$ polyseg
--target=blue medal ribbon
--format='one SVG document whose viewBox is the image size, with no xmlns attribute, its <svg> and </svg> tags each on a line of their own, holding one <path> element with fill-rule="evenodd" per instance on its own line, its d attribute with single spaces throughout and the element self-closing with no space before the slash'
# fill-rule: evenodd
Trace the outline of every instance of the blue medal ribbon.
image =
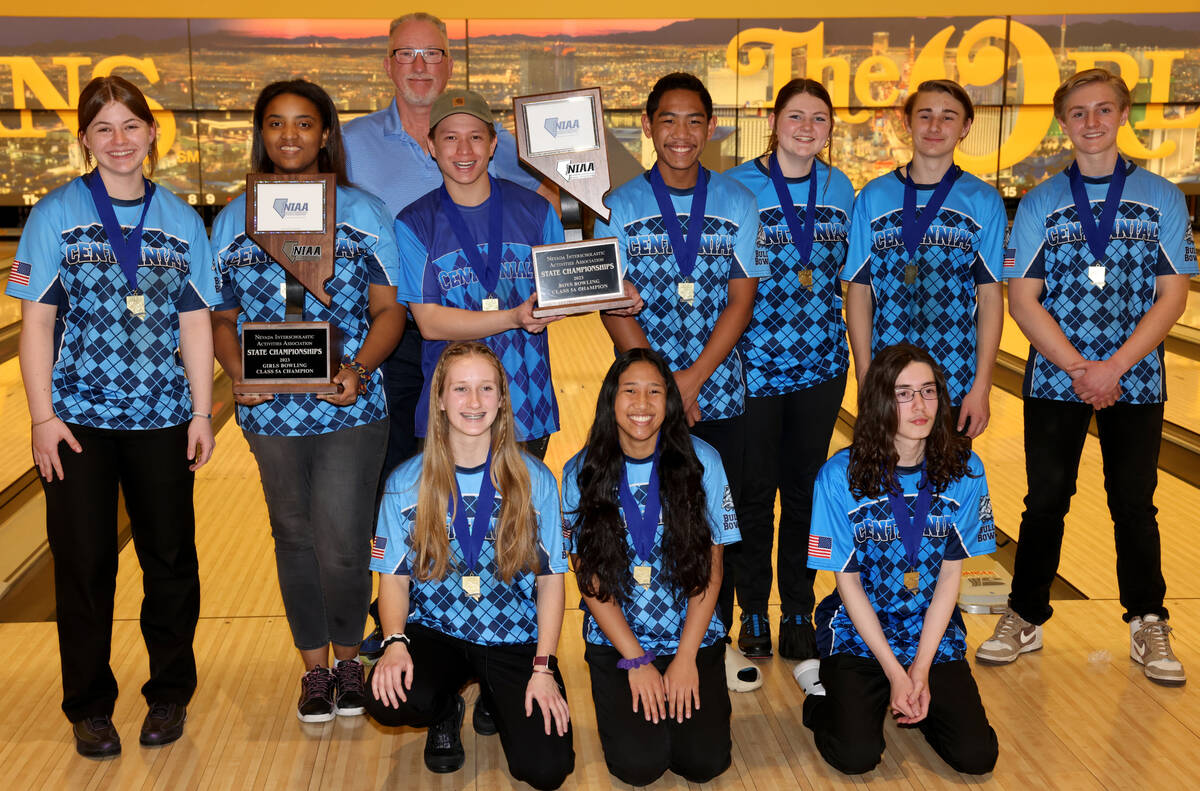
<svg viewBox="0 0 1200 791">
<path fill-rule="evenodd" d="M 502 228 L 503 210 L 499 181 L 489 176 L 490 187 L 488 221 L 488 258 L 485 262 L 458 206 L 454 203 L 444 185 L 440 189 L 442 208 L 447 217 L 459 244 L 477 278 L 485 290 L 486 295 L 495 295 L 500 275 L 500 263 L 502 248 Z"/>
<path fill-rule="evenodd" d="M 769 175 L 780 204 L 780 209 L 789 229 L 792 241 L 799 255 L 801 268 L 807 268 L 809 263 L 814 242 L 814 233 L 815 209 L 817 193 L 816 162 L 815 157 L 809 173 L 808 193 L 803 226 L 801 226 L 799 217 L 775 154 L 769 156 Z"/>
<path fill-rule="evenodd" d="M 656 444 L 647 489 L 646 507 L 644 513 L 638 506 L 629 483 L 627 464 L 622 462 L 619 489 L 619 496 L 627 527 L 632 538 L 636 554 L 639 559 L 648 563 L 651 558 L 655 543 L 655 537 L 661 511 L 660 492 L 658 470 L 660 452 Z"/>
<path fill-rule="evenodd" d="M 138 268 L 141 258 L 141 248 L 144 225 L 155 190 L 155 185 L 147 179 L 143 178 L 144 184 L 143 209 L 138 223 L 126 237 L 117 218 L 108 192 L 98 171 L 93 170 L 86 178 L 93 202 L 102 222 L 106 236 L 133 294 L 138 293 Z"/>
<path fill-rule="evenodd" d="M 687 225 L 688 230 L 686 241 L 667 188 L 656 163 L 649 171 L 649 180 L 672 246 L 672 250 L 681 275 L 686 280 L 691 278 L 700 245 L 703 229 L 707 195 L 707 176 L 703 167 L 699 167 Z"/>
<path fill-rule="evenodd" d="M 918 564 L 920 547 L 932 500 L 932 486 L 929 485 L 924 464 L 922 464 L 917 496 L 912 517 L 910 518 L 906 499 L 898 480 L 893 480 L 893 485 L 887 489 L 889 504 L 903 543 L 910 570 L 915 570 Z"/>
<path fill-rule="evenodd" d="M 483 468 L 481 488 L 475 503 L 475 512 L 472 524 L 468 526 L 465 503 L 456 481 L 456 491 L 448 507 L 453 509 L 454 534 L 461 547 L 466 570 L 473 572 L 477 565 L 484 539 L 488 531 L 496 500 L 496 491 L 490 475 L 492 457 L 490 449 Z"/>
<path fill-rule="evenodd" d="M 1099 224 L 1094 219 L 1090 201 L 1077 162 L 1073 162 L 1067 169 L 1068 176 L 1077 214 L 1089 248 L 1097 265 L 1101 264 L 1106 258 L 1106 250 L 1112 233 L 1126 178 L 1125 162 L 1118 156 L 1110 182 L 1107 189 Z"/>
<path fill-rule="evenodd" d="M 916 255 L 925 234 L 951 190 L 962 170 L 953 164 L 942 177 L 922 211 L 918 215 L 916 208 L 917 188 L 911 177 L 911 161 L 905 169 L 905 179 L 902 216 L 902 236 L 904 248 L 909 261 Z"/>
</svg>

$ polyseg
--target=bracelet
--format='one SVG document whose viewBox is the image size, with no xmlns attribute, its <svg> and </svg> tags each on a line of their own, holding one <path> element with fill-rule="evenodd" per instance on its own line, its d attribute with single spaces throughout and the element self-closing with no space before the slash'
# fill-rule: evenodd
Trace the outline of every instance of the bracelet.
<svg viewBox="0 0 1200 791">
<path fill-rule="evenodd" d="M 533 672 L 540 672 L 553 673 L 558 670 L 558 661 L 556 656 L 552 654 L 535 656 L 533 660 Z"/>
<path fill-rule="evenodd" d="M 360 396 L 366 393 L 372 376 L 365 366 L 355 359 L 344 357 L 340 367 L 343 370 L 350 370 L 356 373 L 359 380 L 358 389 L 357 391 Z"/>
<path fill-rule="evenodd" d="M 191 415 L 194 418 L 199 418 L 212 419 L 212 414 L 210 413 L 192 412 Z"/>
<path fill-rule="evenodd" d="M 545 674 L 553 676 L 554 672 L 546 668 L 535 667 L 532 669 L 532 673 L 537 674 Z"/>
<path fill-rule="evenodd" d="M 648 649 L 642 656 L 632 659 L 621 658 L 617 663 L 618 668 L 624 670 L 631 670 L 653 662 L 656 658 L 656 653 Z"/>
<path fill-rule="evenodd" d="M 402 643 L 407 646 L 411 646 L 411 640 L 403 633 L 395 633 L 388 636 L 381 642 L 381 650 L 386 650 L 388 646 L 394 643 Z"/>
<path fill-rule="evenodd" d="M 49 422 L 57 418 L 57 415 L 52 414 L 51 417 L 41 421 L 32 422 L 30 427 L 35 427 Z"/>
</svg>

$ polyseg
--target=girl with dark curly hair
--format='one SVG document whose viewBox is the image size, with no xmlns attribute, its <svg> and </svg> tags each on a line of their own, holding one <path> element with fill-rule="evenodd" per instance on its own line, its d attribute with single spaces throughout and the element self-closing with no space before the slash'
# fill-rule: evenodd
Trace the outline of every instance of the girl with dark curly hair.
<svg viewBox="0 0 1200 791">
<path fill-rule="evenodd" d="M 605 376 L 586 446 L 568 462 L 563 474 L 564 524 L 585 609 L 584 634 L 599 733 L 609 769 L 618 779 L 636 786 L 651 783 L 669 768 L 692 782 L 707 782 L 729 767 L 731 754 L 730 705 L 724 673 L 725 631 L 715 608 L 721 581 L 723 546 L 741 539 L 721 458 L 710 445 L 690 435 L 680 393 L 667 363 L 656 351 L 637 347 L 620 355 Z"/>
<path fill-rule="evenodd" d="M 852 444 L 831 458 L 818 475 L 808 553 L 810 567 L 835 572 L 837 587 L 816 609 L 817 640 L 820 659 L 802 661 L 793 672 L 806 694 L 803 717 L 824 760 L 846 774 L 864 773 L 876 767 L 885 747 L 882 733 L 884 716 L 889 710 L 900 724 L 917 726 L 935 752 L 957 771 L 970 774 L 990 773 L 996 762 L 998 746 L 965 657 L 965 627 L 956 606 L 964 558 L 994 551 L 994 521 L 982 464 L 969 447 L 969 440 L 954 430 L 945 379 L 939 367 L 925 350 L 903 343 L 883 348 L 872 362 L 859 394 L 859 411 Z"/>
</svg>

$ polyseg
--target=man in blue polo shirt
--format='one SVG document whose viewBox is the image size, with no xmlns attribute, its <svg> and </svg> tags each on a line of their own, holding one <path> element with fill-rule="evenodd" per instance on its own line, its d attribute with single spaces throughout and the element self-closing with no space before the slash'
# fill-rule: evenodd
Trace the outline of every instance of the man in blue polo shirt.
<svg viewBox="0 0 1200 791">
<path fill-rule="evenodd" d="M 642 120 L 644 134 L 653 141 L 658 162 L 648 171 L 615 190 L 607 202 L 612 214 L 608 222 L 597 221 L 594 237 L 617 236 L 626 262 L 626 276 L 636 287 L 646 306 L 636 317 L 604 315 L 602 319 L 619 353 L 635 347 L 651 347 L 663 355 L 674 371 L 692 432 L 713 446 L 721 456 L 729 484 L 727 495 L 735 505 L 739 498 L 745 439 L 743 417 L 746 381 L 736 346 L 752 315 L 758 279 L 770 274 L 765 264 L 756 261 L 757 209 L 753 195 L 733 179 L 701 168 L 700 155 L 716 127 L 711 98 L 703 83 L 693 75 L 675 72 L 659 80 L 650 93 Z M 734 580 L 732 554 L 727 551 L 718 611 L 727 632 L 731 624 Z M 754 672 L 751 683 L 761 683 Z M 741 689 L 731 677 L 731 688 Z"/>
<path fill-rule="evenodd" d="M 343 131 L 347 157 L 347 172 L 351 181 L 382 199 L 392 217 L 418 198 L 441 185 L 443 176 L 429 153 L 429 116 L 433 101 L 444 92 L 453 68 L 446 26 L 438 17 L 422 12 L 413 12 L 391 21 L 388 47 L 383 62 L 384 70 L 395 87 L 395 99 L 381 110 L 348 122 Z M 422 338 L 411 315 L 398 348 L 383 365 L 391 423 L 388 451 L 381 481 L 400 462 L 416 453 L 414 416 L 423 382 L 420 363 Z M 491 174 L 537 191 L 557 206 L 557 198 L 552 189 L 519 165 L 514 137 L 497 124 L 497 151 L 488 169 Z"/>
<path fill-rule="evenodd" d="M 1120 157 L 1116 135 L 1127 122 L 1132 97 L 1123 80 L 1102 69 L 1087 69 L 1068 78 L 1054 94 L 1054 114 L 1074 147 L 1074 164 L 1029 191 L 1019 204 L 1012 232 L 1012 277 L 1009 281 L 1010 312 L 1031 343 L 1024 383 L 1025 452 L 1028 490 L 1021 522 L 1009 606 L 990 639 L 979 645 L 977 661 L 1002 665 L 1042 646 L 1042 625 L 1051 618 L 1050 588 L 1058 567 L 1064 526 L 1090 421 L 1095 419 L 1103 463 L 1104 485 L 1114 526 L 1119 594 L 1130 636 L 1130 654 L 1152 682 L 1183 685 L 1186 672 L 1170 647 L 1159 531 L 1153 502 L 1166 396 L 1163 341 L 1186 307 L 1189 276 L 1197 273 L 1196 253 L 1184 197 L 1176 186 Z"/>
</svg>

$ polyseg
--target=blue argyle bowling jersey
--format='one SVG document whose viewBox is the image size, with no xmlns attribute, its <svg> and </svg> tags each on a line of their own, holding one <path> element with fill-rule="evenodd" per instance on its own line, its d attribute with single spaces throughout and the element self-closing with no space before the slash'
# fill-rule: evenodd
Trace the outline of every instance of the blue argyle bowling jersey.
<svg viewBox="0 0 1200 791">
<path fill-rule="evenodd" d="M 739 346 L 744 359 L 747 394 L 753 398 L 787 394 L 825 382 L 847 372 L 848 354 L 839 277 L 846 255 L 854 190 L 847 176 L 816 159 L 808 177 L 787 179 L 789 194 L 802 225 L 805 217 L 810 178 L 817 178 L 817 200 L 814 212 L 814 241 L 809 263 L 803 266 L 766 167 L 756 158 L 726 172 L 754 193 L 759 214 L 758 250 L 766 255 L 771 276 L 760 278 L 752 317 Z"/>
<path fill-rule="evenodd" d="M 1002 201 L 996 189 L 970 174 L 961 171 L 942 207 L 928 228 L 912 261 L 917 267 L 915 283 L 905 283 L 905 267 L 910 262 L 903 246 L 902 227 L 904 180 L 898 169 L 871 180 L 861 191 L 855 203 L 847 258 L 841 278 L 871 286 L 873 295 L 872 356 L 893 343 L 908 342 L 926 349 L 940 364 L 946 377 L 951 404 L 960 404 L 974 382 L 976 362 L 976 285 L 999 282 L 1003 277 L 1002 256 L 1007 220 Z M 917 186 L 916 208 L 919 213 L 931 196 L 936 184 Z"/>
<path fill-rule="evenodd" d="M 439 187 L 413 202 L 397 215 L 394 226 L 402 266 L 398 297 L 401 302 L 441 305 L 480 312 L 488 295 L 474 272 L 443 209 Z M 539 439 L 558 430 L 558 407 L 552 383 L 547 332 L 530 333 L 521 328 L 478 339 L 495 351 L 509 378 L 517 441 Z M 496 295 L 500 311 L 518 307 L 535 292 L 531 247 L 564 242 L 562 223 L 547 200 L 516 184 L 500 180 L 503 207 L 501 269 Z M 425 436 L 428 413 L 429 389 L 433 371 L 447 342 L 425 339 L 422 346 L 423 389 L 415 415 L 416 436 Z M 487 237 L 489 208 L 492 197 L 475 207 L 458 207 L 484 261 L 488 255 Z"/>
<path fill-rule="evenodd" d="M 210 265 L 209 246 L 202 221 L 195 211 L 164 187 L 156 186 L 143 229 L 137 288 L 145 295 L 146 318 L 138 318 L 128 311 L 125 299 L 131 289 L 106 235 L 85 179 L 77 178 L 45 195 L 33 208 L 21 236 L 6 289 L 7 295 L 19 299 L 58 305 L 64 328 L 52 372 L 52 403 L 56 416 L 67 422 L 108 429 L 153 429 L 188 422 L 193 405 L 179 350 L 179 313 L 208 308 L 218 301 Z M 142 200 L 112 200 L 116 217 L 126 235 L 137 226 L 143 211 Z"/>
<path fill-rule="evenodd" d="M 411 576 L 408 621 L 480 645 L 528 644 L 537 642 L 536 575 L 530 572 L 518 573 L 508 585 L 498 575 L 495 556 L 495 529 L 503 492 L 498 492 L 491 523 L 483 543 L 477 568 L 468 572 L 480 576 L 481 594 L 478 601 L 464 591 L 462 581 L 465 566 L 462 551 L 447 509 L 446 526 L 450 541 L 450 567 L 444 579 L 419 580 Z M 415 522 L 423 453 L 404 462 L 389 476 L 380 507 L 377 531 L 373 543 L 371 570 L 384 574 L 411 575 L 412 552 L 411 535 Z M 521 453 L 529 473 L 538 533 L 538 575 L 561 574 L 567 570 L 567 557 L 561 529 L 557 482 L 550 470 L 537 459 Z M 475 505 L 483 478 L 483 465 L 471 469 L 456 468 L 456 481 L 463 498 L 468 524 L 473 524 Z"/>
<path fill-rule="evenodd" d="M 635 584 L 622 608 L 626 621 L 643 648 L 659 654 L 676 654 L 687 613 L 688 601 L 665 581 L 663 569 L 663 545 L 664 529 L 661 516 L 656 531 L 654 548 L 648 564 L 636 556 L 632 536 L 626 531 L 627 542 L 632 559 L 631 567 L 645 564 L 651 566 L 651 581 L 649 587 Z M 724 545 L 740 541 L 741 537 L 733 507 L 732 498 L 720 456 L 716 450 L 698 438 L 692 437 L 693 448 L 704 469 L 703 484 L 713 545 Z M 567 464 L 563 472 L 563 531 L 570 552 L 575 552 L 578 544 L 578 508 L 580 497 L 578 475 L 583 466 L 585 451 L 580 451 Z M 625 463 L 631 491 L 640 508 L 644 508 L 653 458 L 636 460 L 626 457 Z M 581 600 L 580 608 L 584 611 L 583 635 L 586 642 L 601 645 L 613 645 Z M 709 646 L 724 638 L 725 632 L 718 613 L 715 609 L 702 640 L 702 646 Z"/>
<path fill-rule="evenodd" d="M 914 661 L 926 612 L 929 608 L 942 562 L 989 554 L 995 550 L 995 530 L 992 507 L 981 460 L 972 452 L 967 476 L 952 483 L 944 492 L 934 493 L 918 556 L 919 586 L 915 593 L 906 588 L 903 577 L 910 566 L 887 496 L 859 500 L 850 493 L 847 475 L 849 449 L 836 453 L 821 469 L 816 482 L 807 566 L 814 569 L 858 573 L 864 590 L 897 659 L 906 666 Z M 859 635 L 836 590 L 819 603 L 814 620 L 817 630 L 817 644 L 822 657 L 843 653 L 873 659 L 873 654 Z M 934 663 L 962 659 L 966 653 L 965 626 L 956 608 L 938 646 Z M 896 469 L 911 518 L 922 473 L 919 468 Z"/>
<path fill-rule="evenodd" d="M 704 348 L 721 313 L 727 308 L 729 280 L 745 277 L 759 278 L 770 275 L 765 260 L 756 258 L 757 208 L 749 191 L 727 176 L 706 171 L 708 182 L 703 234 L 693 273 L 694 301 L 690 307 L 677 293 L 681 277 L 669 237 L 651 187 L 648 173 L 633 179 L 610 194 L 606 202 L 612 213 L 607 223 L 597 219 L 594 238 L 618 237 L 625 265 L 625 277 L 636 285 L 646 307 L 635 317 L 652 348 L 661 353 L 674 371 L 692 366 Z M 743 413 L 745 388 L 742 359 L 736 345 L 702 386 L 697 400 L 703 420 L 724 419 Z M 693 191 L 669 189 L 671 201 L 686 236 Z"/>
<path fill-rule="evenodd" d="M 306 291 L 303 317 L 308 321 L 328 321 L 342 331 L 342 354 L 354 360 L 370 329 L 369 285 L 395 286 L 398 276 L 396 250 L 390 220 L 380 200 L 359 189 L 338 185 L 336 192 L 336 224 L 334 274 L 324 287 L 333 300 L 328 307 Z M 281 287 L 287 277 L 284 269 L 245 233 L 245 195 L 239 195 L 219 213 L 213 225 L 212 243 L 221 298 L 217 310 L 239 308 L 238 333 L 246 321 L 283 322 L 287 306 Z M 381 370 L 374 370 L 367 391 L 348 407 L 336 406 L 308 394 L 276 394 L 272 400 L 251 407 L 238 405 L 238 422 L 245 432 L 270 436 L 301 436 L 322 434 L 375 422 L 388 417 Z"/>
<path fill-rule="evenodd" d="M 1125 342 L 1156 300 L 1156 276 L 1198 273 L 1196 251 L 1184 197 L 1176 185 L 1129 162 L 1121 200 L 1106 251 L 1103 286 L 1096 286 L 1089 277 L 1089 267 L 1095 265 L 1077 214 L 1068 176 L 1063 171 L 1031 189 L 1019 203 L 1010 242 L 1013 253 L 1011 277 L 1043 279 L 1041 303 L 1085 360 L 1107 360 Z M 1121 402 L 1136 404 L 1160 403 L 1166 400 L 1164 349 L 1161 344 L 1120 377 Z M 1030 347 L 1023 388 L 1024 397 L 1079 402 L 1068 374 Z M 1083 178 L 1094 219 L 1099 223 L 1110 178 Z"/>
</svg>

